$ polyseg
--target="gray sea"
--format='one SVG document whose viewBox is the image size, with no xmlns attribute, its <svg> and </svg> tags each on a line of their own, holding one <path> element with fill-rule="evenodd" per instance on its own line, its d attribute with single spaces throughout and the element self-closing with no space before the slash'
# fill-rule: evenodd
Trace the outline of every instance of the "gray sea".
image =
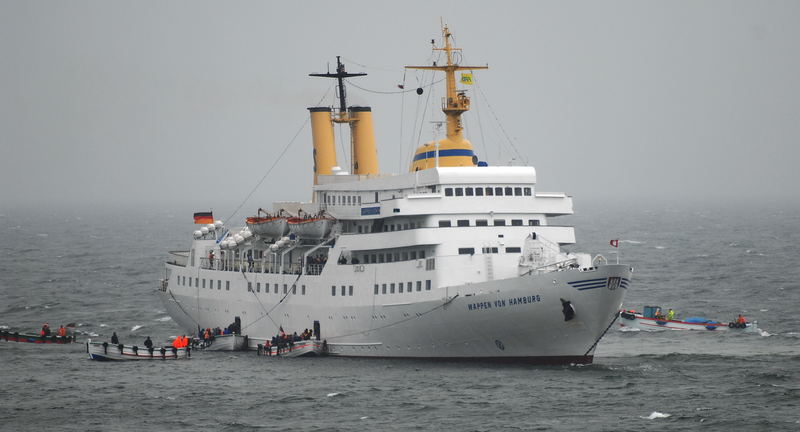
<svg viewBox="0 0 800 432">
<path fill-rule="evenodd" d="M 599 344 L 593 365 L 549 367 L 472 363 L 326 358 L 296 359 L 261 358 L 252 353 L 195 352 L 191 360 L 182 362 L 110 363 L 88 361 L 83 345 L 45 346 L 0 341 L 0 431 L 78 430 L 193 430 L 456 430 L 479 431 L 515 430 L 592 431 L 687 430 L 800 431 L 800 266 L 800 208 L 784 205 L 701 205 L 576 203 L 576 215 L 561 220 L 577 227 L 578 245 L 572 249 L 601 254 L 615 261 L 608 240 L 619 237 L 621 260 L 635 268 L 633 283 L 626 296 L 627 309 L 653 305 L 674 308 L 680 316 L 703 316 L 727 322 L 741 312 L 765 331 L 760 334 L 693 332 L 624 332 L 614 327 Z M 128 209 L 36 210 L 0 209 L 0 325 L 14 329 L 36 331 L 44 321 L 56 326 L 75 321 L 80 337 L 107 340 L 115 330 L 123 342 L 140 344 L 148 335 L 161 344 L 181 331 L 165 313 L 155 293 L 167 250 L 186 249 L 192 236 L 191 211 Z"/>
</svg>

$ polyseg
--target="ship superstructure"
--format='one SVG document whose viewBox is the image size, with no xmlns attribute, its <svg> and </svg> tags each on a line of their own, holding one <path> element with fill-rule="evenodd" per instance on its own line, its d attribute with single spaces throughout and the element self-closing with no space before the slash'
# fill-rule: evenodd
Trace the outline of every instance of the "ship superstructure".
<svg viewBox="0 0 800 432">
<path fill-rule="evenodd" d="M 599 257 L 562 251 L 561 246 L 575 244 L 574 227 L 553 223 L 555 217 L 572 214 L 572 199 L 564 193 L 537 192 L 535 168 L 522 166 L 491 166 L 479 161 L 463 132 L 460 116 L 470 108 L 470 98 L 456 86 L 455 71 L 486 68 L 455 64 L 450 30 L 443 28 L 445 65 L 409 66 L 445 72 L 447 91 L 441 105 L 447 121 L 447 137 L 418 147 L 407 174 L 387 175 L 379 174 L 370 107 L 346 107 L 342 78 L 352 76 L 337 59 L 337 73 L 313 74 L 340 80 L 339 112 L 329 107 L 310 107 L 314 149 L 314 185 L 310 202 L 278 202 L 269 210 L 247 219 L 246 227 L 231 230 L 218 221 L 196 230 L 190 251 L 172 252 L 160 291 L 169 314 L 187 331 L 225 326 L 237 317 L 252 342 L 268 339 L 282 329 L 299 332 L 310 327 L 325 343 L 330 354 L 347 356 L 509 360 L 539 363 L 591 363 L 596 344 L 615 319 L 632 276 L 629 266 L 608 264 Z M 351 165 L 347 171 L 337 167 L 333 123 L 351 124 Z"/>
</svg>

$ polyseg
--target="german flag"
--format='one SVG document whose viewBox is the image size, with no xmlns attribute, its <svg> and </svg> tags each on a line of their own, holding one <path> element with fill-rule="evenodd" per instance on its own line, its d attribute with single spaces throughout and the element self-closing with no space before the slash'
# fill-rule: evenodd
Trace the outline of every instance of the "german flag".
<svg viewBox="0 0 800 432">
<path fill-rule="evenodd" d="M 214 222 L 213 220 L 213 216 L 212 212 L 197 212 L 195 213 L 194 214 L 194 223 L 197 224 L 209 224 Z"/>
</svg>

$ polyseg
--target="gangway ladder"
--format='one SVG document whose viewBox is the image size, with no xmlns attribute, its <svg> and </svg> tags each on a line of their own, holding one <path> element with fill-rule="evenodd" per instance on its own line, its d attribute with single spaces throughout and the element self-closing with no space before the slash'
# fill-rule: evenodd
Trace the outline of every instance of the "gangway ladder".
<svg viewBox="0 0 800 432">
<path fill-rule="evenodd" d="M 483 253 L 485 262 L 486 272 L 486 278 L 488 282 L 494 280 L 493 265 L 493 255 L 491 252 L 491 246 L 483 246 Z"/>
</svg>

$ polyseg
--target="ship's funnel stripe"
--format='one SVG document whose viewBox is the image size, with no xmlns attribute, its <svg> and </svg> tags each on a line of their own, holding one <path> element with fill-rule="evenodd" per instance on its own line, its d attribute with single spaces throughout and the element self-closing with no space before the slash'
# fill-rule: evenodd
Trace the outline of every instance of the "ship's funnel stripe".
<svg viewBox="0 0 800 432">
<path fill-rule="evenodd" d="M 466 149 L 448 149 L 446 150 L 439 150 L 439 157 L 458 156 L 464 156 L 471 157 L 475 154 L 472 150 Z M 429 151 L 415 155 L 413 160 L 416 161 L 424 159 L 435 158 L 436 156 L 436 151 Z"/>
</svg>

